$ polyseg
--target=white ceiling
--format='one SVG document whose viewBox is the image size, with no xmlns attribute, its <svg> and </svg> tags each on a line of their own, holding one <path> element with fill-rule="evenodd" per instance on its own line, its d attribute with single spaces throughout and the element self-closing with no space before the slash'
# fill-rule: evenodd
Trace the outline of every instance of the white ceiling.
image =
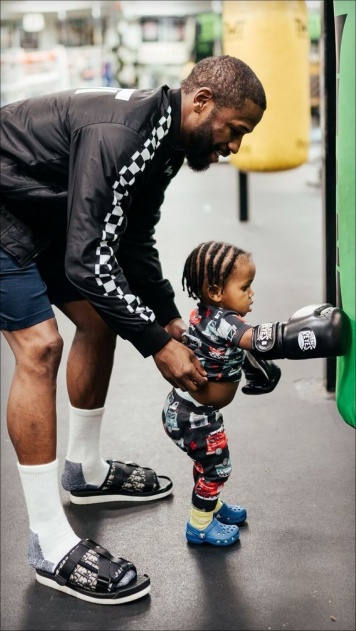
<svg viewBox="0 0 356 631">
<path fill-rule="evenodd" d="M 147 2 L 146 0 L 128 0 L 120 2 L 123 12 L 128 15 L 130 14 L 136 17 L 141 16 L 152 16 L 157 15 L 174 16 L 189 15 L 206 12 L 218 9 L 215 5 L 219 5 L 222 3 L 202 0 L 194 1 L 189 0 L 151 1 Z"/>
<path fill-rule="evenodd" d="M 54 1 L 48 0 L 1 0 L 1 15 L 2 19 L 12 19 L 21 17 L 27 13 L 57 13 L 62 11 L 79 13 L 81 11 L 86 14 L 93 9 L 100 7 L 103 14 L 106 15 L 112 11 L 122 11 L 125 15 L 133 17 L 161 15 L 170 16 L 175 16 L 190 15 L 204 12 L 215 11 L 219 12 L 221 5 L 221 1 L 191 0 L 150 1 L 144 0 L 123 0 L 119 1 L 113 0 L 58 0 Z"/>
<path fill-rule="evenodd" d="M 1 3 L 1 11 L 3 19 L 13 16 L 20 16 L 26 13 L 56 13 L 65 10 L 82 10 L 91 9 L 93 5 L 93 2 L 85 0 L 54 1 L 42 0 L 18 0 L 20 1 L 3 0 Z"/>
</svg>

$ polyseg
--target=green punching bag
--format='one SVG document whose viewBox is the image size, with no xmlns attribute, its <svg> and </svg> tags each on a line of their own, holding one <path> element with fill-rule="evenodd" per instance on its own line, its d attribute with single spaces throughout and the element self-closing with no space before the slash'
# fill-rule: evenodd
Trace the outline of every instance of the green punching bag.
<svg viewBox="0 0 356 631">
<path fill-rule="evenodd" d="M 339 411 L 345 422 L 354 427 L 356 426 L 355 399 L 355 386 L 356 382 L 355 365 L 355 217 L 355 104 L 355 2 L 347 0 L 334 0 L 334 10 L 337 64 L 336 70 L 337 116 L 336 145 L 337 173 L 336 194 L 337 225 L 338 229 L 337 244 L 338 253 L 336 266 L 339 303 L 351 319 L 352 331 L 351 345 L 347 355 L 337 358 L 336 395 L 336 403 Z"/>
</svg>

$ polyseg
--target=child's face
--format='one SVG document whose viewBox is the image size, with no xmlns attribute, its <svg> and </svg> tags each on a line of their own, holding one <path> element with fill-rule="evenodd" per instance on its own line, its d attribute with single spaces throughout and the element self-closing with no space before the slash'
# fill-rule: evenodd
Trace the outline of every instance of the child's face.
<svg viewBox="0 0 356 631">
<path fill-rule="evenodd" d="M 239 256 L 225 285 L 223 290 L 217 286 L 214 291 L 210 291 L 210 302 L 227 309 L 235 311 L 243 317 L 252 310 L 253 299 L 254 293 L 251 286 L 254 279 L 256 270 L 255 265 L 252 259 L 245 256 Z"/>
</svg>

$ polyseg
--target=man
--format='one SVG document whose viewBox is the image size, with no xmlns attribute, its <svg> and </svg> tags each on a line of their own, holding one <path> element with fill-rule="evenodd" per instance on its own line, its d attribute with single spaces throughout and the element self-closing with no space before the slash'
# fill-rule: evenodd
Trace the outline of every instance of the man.
<svg viewBox="0 0 356 631">
<path fill-rule="evenodd" d="M 30 522 L 29 560 L 40 583 L 93 603 L 114 604 L 131 601 L 149 593 L 150 578 L 138 575 L 132 563 L 116 557 L 94 542 L 79 539 L 69 525 L 60 502 L 56 448 L 56 379 L 63 345 L 51 304 L 55 304 L 77 327 L 68 360 L 67 381 L 70 402 L 69 439 L 62 484 L 75 504 L 125 500 L 152 501 L 171 494 L 172 481 L 142 466 L 102 459 L 99 449 L 100 430 L 113 362 L 116 336 L 129 340 L 144 357 L 152 356 L 162 376 L 174 386 L 191 392 L 205 384 L 206 374 L 193 353 L 180 342 L 186 327 L 175 304 L 172 286 L 163 278 L 154 236 L 166 187 L 182 166 L 185 157 L 192 170 L 203 171 L 222 156 L 238 152 L 244 133 L 251 133 L 267 108 L 263 86 L 250 68 L 241 61 L 226 55 L 200 61 L 178 89 L 132 90 L 112 88 L 88 88 L 61 92 L 4 106 L 2 113 L 1 186 L 1 260 L 2 282 L 1 329 L 14 354 L 16 366 L 8 403 L 8 430 L 15 449 Z"/>
</svg>

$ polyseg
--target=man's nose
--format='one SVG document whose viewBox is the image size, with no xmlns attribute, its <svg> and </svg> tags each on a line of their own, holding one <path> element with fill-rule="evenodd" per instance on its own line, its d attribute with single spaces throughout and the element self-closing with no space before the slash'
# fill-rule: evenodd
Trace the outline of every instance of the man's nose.
<svg viewBox="0 0 356 631">
<path fill-rule="evenodd" d="M 237 140 L 235 140 L 228 143 L 228 147 L 231 153 L 236 154 L 239 150 L 241 143 L 242 138 Z"/>
</svg>

